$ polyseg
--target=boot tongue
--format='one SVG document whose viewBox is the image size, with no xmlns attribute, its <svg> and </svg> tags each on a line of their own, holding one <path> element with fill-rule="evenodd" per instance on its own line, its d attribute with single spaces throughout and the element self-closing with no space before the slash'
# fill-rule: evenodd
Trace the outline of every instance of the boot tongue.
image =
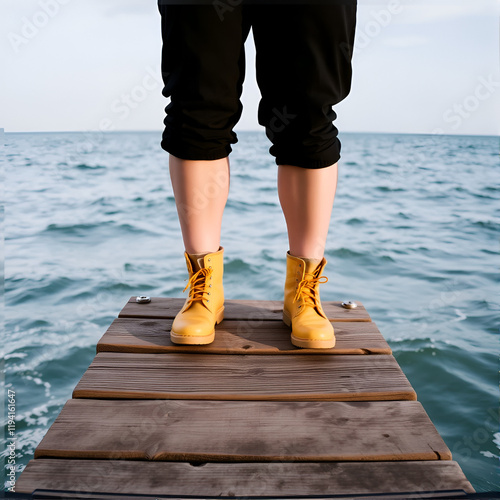
<svg viewBox="0 0 500 500">
<path fill-rule="evenodd" d="M 312 277 L 316 277 L 315 275 L 317 272 L 319 267 L 322 262 L 322 259 L 309 259 L 303 258 L 302 260 L 304 261 L 305 265 L 305 273 L 308 274 L 312 275 Z"/>
<path fill-rule="evenodd" d="M 188 254 L 190 261 L 192 265 L 193 273 L 195 273 L 201 269 L 205 267 L 204 264 L 204 256 L 207 254 Z"/>
</svg>

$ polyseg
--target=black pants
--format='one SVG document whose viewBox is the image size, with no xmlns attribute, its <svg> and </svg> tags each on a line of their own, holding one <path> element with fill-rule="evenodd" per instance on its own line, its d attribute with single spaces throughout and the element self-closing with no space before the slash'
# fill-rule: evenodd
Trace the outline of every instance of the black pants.
<svg viewBox="0 0 500 500">
<path fill-rule="evenodd" d="M 212 1 L 209 5 L 187 5 L 165 4 L 159 0 L 163 38 L 162 69 L 164 83 L 163 96 L 171 98 L 167 108 L 161 147 L 178 158 L 196 160 L 212 160 L 226 157 L 232 150 L 231 145 L 238 141 L 233 129 L 242 113 L 241 95 L 245 68 L 244 43 L 252 26 L 256 50 L 256 75 L 261 94 L 258 112 L 258 122 L 265 127 L 267 136 L 273 144 L 270 150 L 278 165 L 294 165 L 306 168 L 322 168 L 336 163 L 340 157 L 340 142 L 337 137 L 338 131 L 332 122 L 337 117 L 332 108 L 349 94 L 351 83 L 351 63 L 356 17 L 356 2 L 352 1 L 322 4 L 263 5 L 232 1 L 225 10 Z"/>
</svg>

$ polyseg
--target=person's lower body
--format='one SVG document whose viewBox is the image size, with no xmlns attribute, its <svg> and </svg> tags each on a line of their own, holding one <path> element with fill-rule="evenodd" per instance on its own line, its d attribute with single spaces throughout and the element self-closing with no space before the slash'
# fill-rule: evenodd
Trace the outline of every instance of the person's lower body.
<svg viewBox="0 0 500 500">
<path fill-rule="evenodd" d="M 201 256 L 220 251 L 220 229 L 229 187 L 229 155 L 237 137 L 233 130 L 241 115 L 242 108 L 240 100 L 245 68 L 244 43 L 252 26 L 256 50 L 257 81 L 262 95 L 257 117 L 272 143 L 270 150 L 278 166 L 278 193 L 287 224 L 289 243 L 285 289 L 284 321 L 292 326 L 292 342 L 299 347 L 332 347 L 334 343 L 333 329 L 323 312 L 319 298 L 320 275 L 326 263 L 323 257 L 337 182 L 337 163 L 340 156 L 340 144 L 333 121 L 336 117 L 332 107 L 348 95 L 351 82 L 351 61 L 356 15 L 355 1 L 337 5 L 237 5 L 223 15 L 212 5 L 161 5 L 163 45 L 162 68 L 165 84 L 163 94 L 172 100 L 166 108 L 165 128 L 161 145 L 170 155 L 170 172 L 187 258 L 196 263 Z M 196 294 L 191 290 L 187 302 L 207 305 L 209 289 L 206 279 L 204 285 L 199 282 Z M 199 310 L 206 316 L 207 332 L 218 318 L 206 307 Z M 193 309 L 192 305 L 182 313 L 183 317 Z M 182 334 L 175 340 L 182 344 Z M 186 334 L 186 343 L 192 343 Z"/>
</svg>

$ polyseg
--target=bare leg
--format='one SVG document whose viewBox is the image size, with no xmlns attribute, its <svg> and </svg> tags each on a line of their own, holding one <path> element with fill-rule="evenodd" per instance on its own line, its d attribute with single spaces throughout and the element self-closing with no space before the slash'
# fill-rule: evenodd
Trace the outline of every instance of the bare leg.
<svg viewBox="0 0 500 500">
<path fill-rule="evenodd" d="M 317 169 L 309 169 L 288 165 L 280 165 L 278 169 L 278 194 L 287 225 L 290 251 L 293 256 L 319 260 L 323 258 L 333 204 L 336 190 L 338 173 L 337 163 L 328 167 Z"/>
<path fill-rule="evenodd" d="M 228 157 L 217 160 L 204 161 L 182 160 L 170 154 L 169 159 L 170 176 L 173 188 L 185 249 L 190 254 L 199 254 L 215 252 L 219 250 L 222 218 L 229 191 L 229 161 Z"/>
</svg>

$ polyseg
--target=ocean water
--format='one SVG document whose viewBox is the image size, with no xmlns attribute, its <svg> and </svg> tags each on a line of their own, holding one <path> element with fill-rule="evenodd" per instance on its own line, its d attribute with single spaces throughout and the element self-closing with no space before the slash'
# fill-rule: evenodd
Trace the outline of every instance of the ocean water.
<svg viewBox="0 0 500 500">
<path fill-rule="evenodd" d="M 392 348 L 397 359 L 434 424 L 477 491 L 499 490 L 498 361 L 500 313 L 499 296 L 500 176 L 497 137 L 376 134 L 343 134 L 339 182 L 326 252 L 328 283 L 321 286 L 322 300 L 362 300 Z M 181 237 L 167 167 L 167 154 L 159 148 L 160 133 L 126 133 L 46 133 L 5 135 L 5 357 L 6 388 L 16 392 L 17 467 L 22 470 L 95 355 L 95 345 L 131 295 L 181 297 L 186 275 Z M 242 132 L 231 156 L 231 190 L 223 222 L 222 243 L 225 248 L 225 290 L 227 299 L 281 299 L 287 247 L 286 230 L 276 191 L 276 169 L 264 132 Z M 1 448 L 4 458 L 8 452 L 4 441 Z"/>
</svg>

